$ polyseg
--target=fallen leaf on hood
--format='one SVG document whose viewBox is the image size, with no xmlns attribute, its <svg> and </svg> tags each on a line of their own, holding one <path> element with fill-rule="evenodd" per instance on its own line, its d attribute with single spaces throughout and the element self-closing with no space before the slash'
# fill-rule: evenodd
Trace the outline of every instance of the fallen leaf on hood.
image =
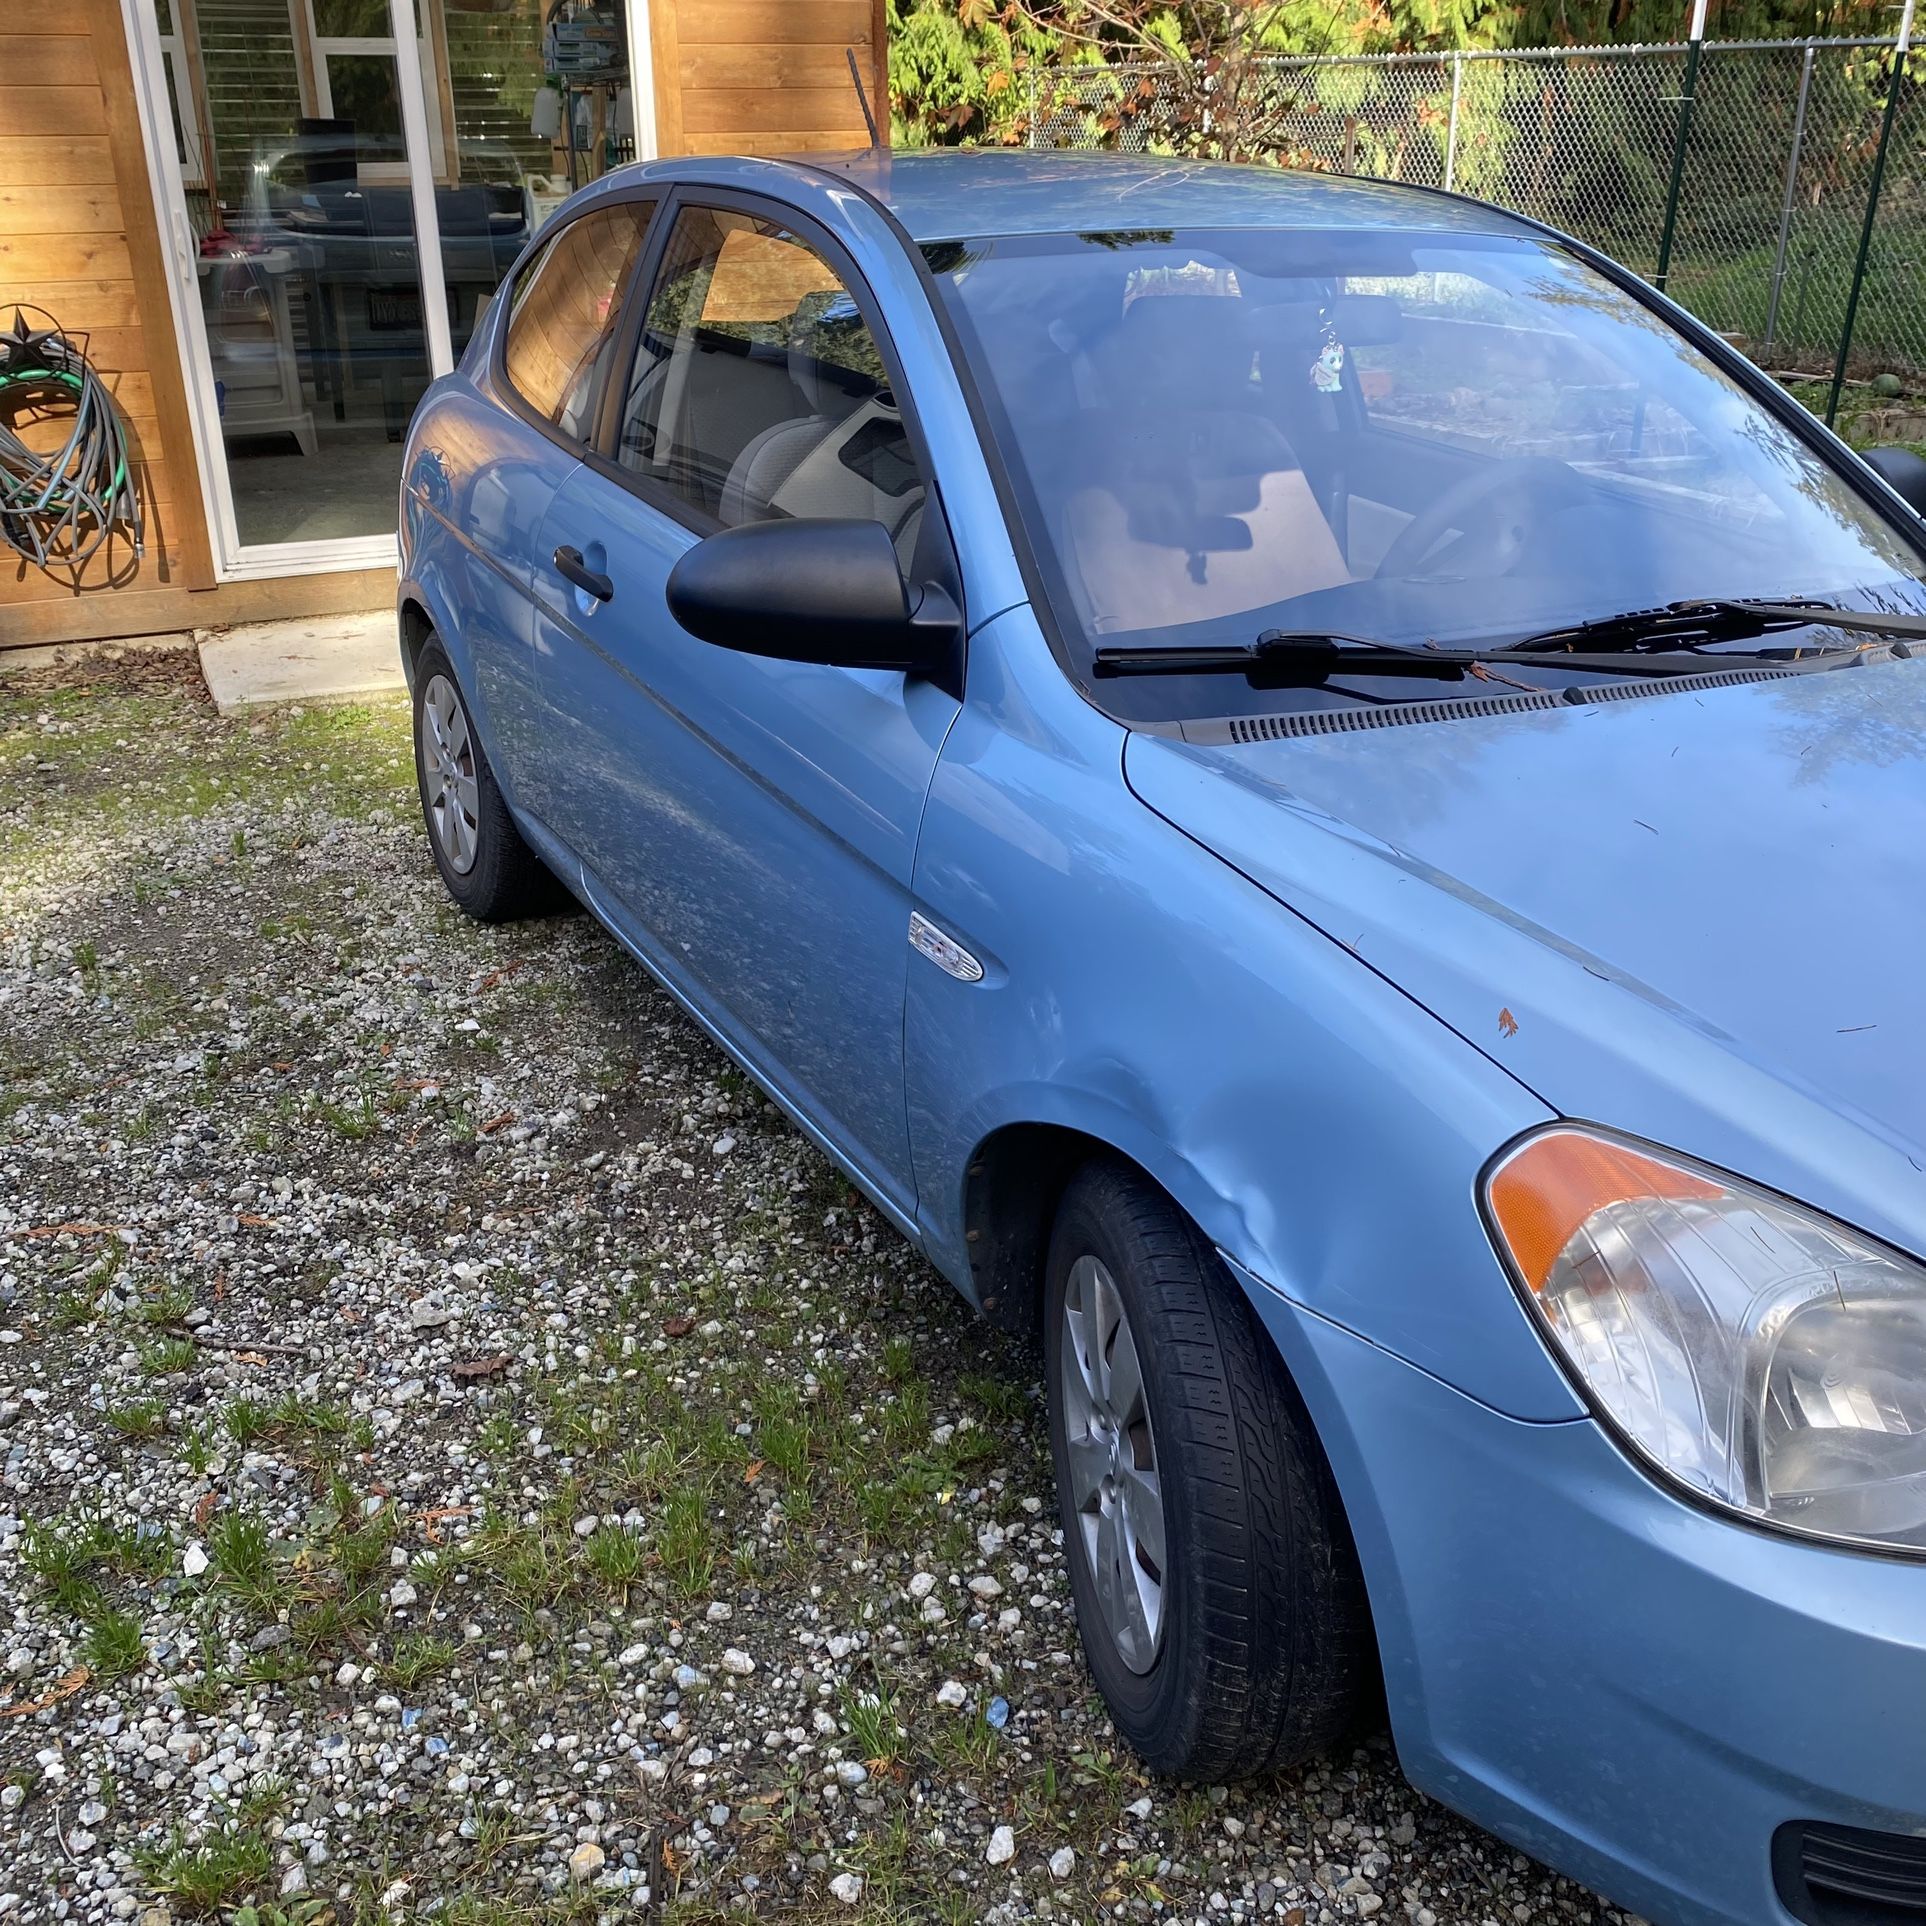
<svg viewBox="0 0 1926 1926">
<path fill-rule="evenodd" d="M 1507 1006 L 1499 1012 L 1498 1025 L 1501 1036 L 1509 1038 L 1517 1034 L 1519 1027 L 1518 1021 Z"/>
</svg>

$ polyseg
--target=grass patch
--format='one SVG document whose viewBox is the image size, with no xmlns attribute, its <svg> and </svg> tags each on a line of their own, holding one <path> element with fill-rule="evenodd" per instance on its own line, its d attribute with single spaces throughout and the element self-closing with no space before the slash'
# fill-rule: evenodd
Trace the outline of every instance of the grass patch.
<svg viewBox="0 0 1926 1926">
<path fill-rule="evenodd" d="M 668 1493 L 662 1504 L 656 1544 L 665 1574 L 685 1596 L 692 1597 L 707 1594 L 717 1560 L 716 1532 L 709 1511 L 709 1494 L 705 1484 L 688 1482 Z"/>
<path fill-rule="evenodd" d="M 259 1831 L 236 1821 L 192 1844 L 178 1828 L 162 1846 L 137 1856 L 137 1864 L 153 1891 L 190 1918 L 217 1915 L 259 1888 L 272 1871 L 272 1849 Z"/>
<path fill-rule="evenodd" d="M 141 1399 L 109 1407 L 104 1415 L 110 1428 L 124 1438 L 137 1441 L 150 1439 L 159 1435 L 165 1427 L 166 1407 L 160 1399 Z"/>
<path fill-rule="evenodd" d="M 405 1690 L 410 1690 L 453 1666 L 459 1649 L 453 1640 L 434 1634 L 417 1634 L 398 1641 L 385 1668 L 388 1675 Z"/>
<path fill-rule="evenodd" d="M 268 1526 L 260 1517 L 246 1511 L 228 1511 L 216 1518 L 208 1532 L 207 1549 L 222 1584 L 258 1608 L 272 1609 L 278 1601 L 276 1562 Z"/>
<path fill-rule="evenodd" d="M 142 1346 L 139 1353 L 142 1371 L 150 1377 L 160 1377 L 187 1372 L 195 1367 L 199 1356 L 197 1348 L 189 1339 L 165 1337 L 155 1342 Z"/>
<path fill-rule="evenodd" d="M 172 1541 L 158 1527 L 113 1523 L 96 1514 L 27 1524 L 23 1536 L 22 1563 L 48 1589 L 59 1608 L 90 1620 L 101 1612 L 100 1583 L 113 1577 L 150 1583 L 171 1565 Z"/>
<path fill-rule="evenodd" d="M 872 1691 L 845 1693 L 842 1703 L 843 1719 L 858 1755 L 872 1767 L 894 1763 L 901 1757 L 905 1732 L 899 1718 L 895 1694 L 886 1687 L 880 1685 Z"/>
<path fill-rule="evenodd" d="M 140 1619 L 132 1614 L 101 1608 L 93 1618 L 82 1646 L 82 1655 L 96 1679 L 111 1681 L 140 1669 L 147 1660 Z"/>
<path fill-rule="evenodd" d="M 586 1566 L 602 1584 L 625 1602 L 629 1590 L 640 1578 L 645 1562 L 645 1551 L 641 1540 L 618 1523 L 606 1521 L 598 1524 L 584 1543 L 583 1553 Z"/>
</svg>

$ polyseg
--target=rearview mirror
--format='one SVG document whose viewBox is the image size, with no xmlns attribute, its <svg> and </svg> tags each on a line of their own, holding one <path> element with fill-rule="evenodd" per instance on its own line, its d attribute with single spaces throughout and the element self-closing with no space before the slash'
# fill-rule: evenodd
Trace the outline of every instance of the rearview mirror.
<svg viewBox="0 0 1926 1926">
<path fill-rule="evenodd" d="M 1926 458 L 1905 447 L 1885 447 L 1864 451 L 1863 460 L 1922 517 L 1926 517 Z"/>
<path fill-rule="evenodd" d="M 927 586 L 913 599 L 904 581 L 890 533 L 875 520 L 785 519 L 747 524 L 715 533 L 685 552 L 670 573 L 666 589 L 669 611 L 689 634 L 722 647 L 771 658 L 846 667 L 891 669 L 924 676 L 960 699 L 963 633 L 960 613 L 941 588 Z"/>
</svg>

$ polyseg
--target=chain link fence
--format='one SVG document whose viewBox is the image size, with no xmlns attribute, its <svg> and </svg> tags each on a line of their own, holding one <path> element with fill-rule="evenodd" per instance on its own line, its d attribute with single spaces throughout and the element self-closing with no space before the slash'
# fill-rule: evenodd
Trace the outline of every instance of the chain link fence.
<svg viewBox="0 0 1926 1926">
<path fill-rule="evenodd" d="M 1236 111 L 1253 145 L 1291 165 L 1457 190 L 1527 214 L 1586 240 L 1650 278 L 1658 265 L 1690 51 L 1680 45 L 1257 61 L 1240 78 Z M 1667 291 L 1773 370 L 1830 372 L 1845 321 L 1890 79 L 1893 39 L 1704 43 L 1696 81 Z M 1854 371 L 1926 373 L 1926 86 L 1903 86 L 1848 359 Z M 1194 147 L 1198 105 L 1169 66 L 1064 67 L 1030 78 L 1030 145 L 1164 151 Z"/>
</svg>

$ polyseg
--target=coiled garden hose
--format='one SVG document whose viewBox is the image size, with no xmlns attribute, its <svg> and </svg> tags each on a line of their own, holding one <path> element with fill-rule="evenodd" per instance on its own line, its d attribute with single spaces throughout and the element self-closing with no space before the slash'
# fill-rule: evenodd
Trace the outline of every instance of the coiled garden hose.
<svg viewBox="0 0 1926 1926">
<path fill-rule="evenodd" d="M 120 530 L 130 540 L 136 557 L 145 552 L 142 509 L 129 460 L 124 428 L 115 403 L 79 344 L 41 309 L 33 310 L 51 325 L 31 328 L 25 307 L 16 309 L 12 328 L 0 334 L 0 541 L 41 568 L 78 572 Z M 20 427 L 47 421 L 69 423 L 64 443 L 51 452 L 36 452 L 21 438 Z"/>
</svg>

